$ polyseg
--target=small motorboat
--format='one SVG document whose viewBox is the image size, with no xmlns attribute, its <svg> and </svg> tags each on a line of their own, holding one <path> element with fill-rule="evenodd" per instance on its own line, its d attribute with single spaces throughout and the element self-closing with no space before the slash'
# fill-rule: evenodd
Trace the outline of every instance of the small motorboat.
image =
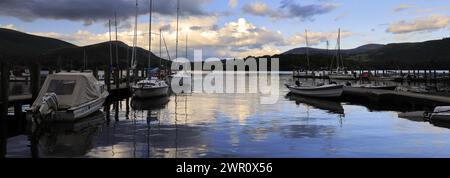
<svg viewBox="0 0 450 178">
<path fill-rule="evenodd" d="M 425 118 L 432 122 L 450 122 L 450 106 L 439 106 L 441 107 L 436 107 L 433 112 L 427 113 L 425 113 Z"/>
<path fill-rule="evenodd" d="M 105 101 L 109 94 L 105 89 L 105 85 L 100 82 L 90 73 L 60 73 L 48 75 L 44 83 L 36 100 L 27 112 L 27 121 L 50 121 L 72 121 L 83 118 L 101 109 Z"/>
<path fill-rule="evenodd" d="M 343 92 L 343 85 L 332 84 L 324 85 L 304 85 L 299 82 L 298 82 L 294 85 L 290 85 L 286 84 L 286 87 L 294 94 L 311 97 L 326 98 L 336 98 L 341 96 Z"/>
</svg>

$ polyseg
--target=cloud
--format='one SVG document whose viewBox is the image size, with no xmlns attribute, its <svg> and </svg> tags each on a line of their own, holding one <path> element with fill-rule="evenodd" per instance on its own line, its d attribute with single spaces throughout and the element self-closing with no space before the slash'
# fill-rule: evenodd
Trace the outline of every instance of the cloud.
<svg viewBox="0 0 450 178">
<path fill-rule="evenodd" d="M 0 24 L 0 28 L 3 28 L 13 30 L 18 30 L 18 28 L 13 24 L 8 24 L 4 25 Z"/>
<path fill-rule="evenodd" d="M 344 13 L 343 13 L 338 16 L 333 20 L 338 21 L 348 16 L 348 13 L 346 12 Z"/>
<path fill-rule="evenodd" d="M 430 15 L 429 17 L 423 18 L 418 18 L 414 19 L 411 21 L 401 21 L 390 24 L 389 28 L 386 31 L 391 33 L 398 34 L 416 32 L 430 31 L 442 29 L 447 27 L 450 23 L 450 17 L 446 15 Z"/>
<path fill-rule="evenodd" d="M 329 32 L 317 32 L 309 31 L 308 34 L 308 42 L 310 46 L 314 46 L 324 42 L 329 41 L 331 42 L 337 40 L 338 36 L 338 32 L 337 31 Z M 297 45 L 304 46 L 306 43 L 306 34 L 304 31 L 303 33 L 299 33 L 295 35 L 285 42 L 290 45 L 294 45 L 299 46 Z M 345 38 L 356 35 L 355 33 L 348 31 L 344 30 L 342 31 L 341 32 L 341 38 Z"/>
<path fill-rule="evenodd" d="M 229 0 L 229 3 L 228 3 L 231 8 L 233 8 L 237 7 L 238 3 L 238 0 Z"/>
<path fill-rule="evenodd" d="M 266 3 L 259 1 L 244 5 L 242 10 L 246 13 L 251 14 L 257 16 L 264 16 L 278 19 L 281 18 L 298 18 L 302 20 L 313 20 L 313 16 L 324 14 L 330 12 L 340 6 L 337 4 L 326 3 L 306 5 L 304 6 L 296 3 L 291 0 L 281 0 L 281 5 L 278 9 L 274 8 L 274 9 L 270 8 Z"/>
<path fill-rule="evenodd" d="M 271 16 L 271 13 L 275 12 L 273 11 L 270 9 L 269 9 L 268 5 L 262 2 L 258 1 L 255 2 L 250 4 L 243 5 L 243 11 L 250 14 L 258 16 Z"/>
<path fill-rule="evenodd" d="M 111 0 L 39 0 L 0 0 L 0 15 L 15 17 L 19 18 L 25 21 L 32 21 L 39 18 L 48 19 L 60 19 L 76 21 L 84 21 L 85 25 L 88 25 L 100 20 L 104 21 L 113 18 L 116 10 L 119 18 L 123 20 L 134 16 L 135 12 L 135 4 L 133 0 L 115 0 L 113 4 Z M 209 0 L 182 0 L 180 3 L 180 13 L 184 16 L 199 16 L 208 15 L 208 13 L 203 10 L 203 6 L 211 1 Z M 173 16 L 176 12 L 176 0 L 165 0 L 163 1 L 154 1 L 154 11 L 156 14 Z M 140 5 L 139 10 L 139 15 L 148 14 L 149 10 L 149 0 L 139 0 Z"/>
<path fill-rule="evenodd" d="M 394 7 L 393 11 L 396 12 L 400 12 L 406 10 L 407 10 L 413 7 L 412 5 L 406 4 L 401 4 L 397 5 L 396 7 Z"/>
</svg>

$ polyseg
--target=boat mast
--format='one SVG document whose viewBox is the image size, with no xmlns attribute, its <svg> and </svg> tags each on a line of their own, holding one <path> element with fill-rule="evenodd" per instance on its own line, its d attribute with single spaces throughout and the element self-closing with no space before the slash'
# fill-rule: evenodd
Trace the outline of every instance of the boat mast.
<svg viewBox="0 0 450 178">
<path fill-rule="evenodd" d="M 117 13 L 115 10 L 115 34 L 116 50 L 116 67 L 119 68 L 119 61 L 118 46 L 118 28 L 117 17 Z"/>
<path fill-rule="evenodd" d="M 149 14 L 149 49 L 148 64 L 148 68 L 151 68 L 151 59 L 152 51 L 151 53 L 152 47 L 151 49 L 152 41 L 152 12 L 153 4 L 153 0 L 150 0 L 149 11 L 150 11 Z"/>
<path fill-rule="evenodd" d="M 186 33 L 186 40 L 185 44 L 186 50 L 186 59 L 188 59 L 188 33 Z"/>
<path fill-rule="evenodd" d="M 308 36 L 308 32 L 309 31 L 305 30 L 306 45 L 306 53 L 307 63 L 308 69 L 307 69 L 309 72 L 310 68 L 310 64 L 309 51 L 309 47 Z"/>
<path fill-rule="evenodd" d="M 340 64 L 341 58 L 341 38 L 340 33 L 340 29 L 339 27 L 338 34 L 338 43 L 337 41 L 338 45 L 338 49 L 337 64 L 337 70 L 340 71 L 340 66 L 341 68 Z"/>
<path fill-rule="evenodd" d="M 112 41 L 111 26 L 111 20 L 109 20 L 109 46 L 110 56 L 109 67 L 109 71 L 107 72 L 111 72 L 112 68 L 113 58 L 112 45 Z"/>
<path fill-rule="evenodd" d="M 179 36 L 179 8 L 180 10 L 179 2 L 181 1 L 177 0 L 177 16 L 176 29 L 177 27 L 176 32 L 176 57 L 175 57 L 177 60 L 178 56 L 178 52 Z"/>
<path fill-rule="evenodd" d="M 138 0 L 136 0 L 135 21 L 134 34 L 133 39 L 133 43 L 132 56 L 131 69 L 136 69 L 137 65 L 136 53 L 137 39 L 137 28 L 138 12 Z"/>
<path fill-rule="evenodd" d="M 159 46 L 159 54 L 160 52 L 159 59 L 159 64 L 160 68 L 162 64 L 161 58 L 162 60 L 162 30 L 160 27 L 160 35 L 159 33 L 160 38 L 159 41 L 160 39 Z"/>
</svg>

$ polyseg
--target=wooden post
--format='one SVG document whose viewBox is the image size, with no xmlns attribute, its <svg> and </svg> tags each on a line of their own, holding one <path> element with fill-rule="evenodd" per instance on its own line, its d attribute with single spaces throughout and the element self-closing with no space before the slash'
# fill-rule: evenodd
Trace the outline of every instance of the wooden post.
<svg viewBox="0 0 450 178">
<path fill-rule="evenodd" d="M 39 63 L 32 65 L 30 70 L 31 76 L 31 88 L 32 100 L 34 101 L 38 97 L 40 88 L 40 72 L 41 68 Z"/>
<path fill-rule="evenodd" d="M 1 85 L 0 100 L 1 104 L 0 113 L 0 158 L 4 158 L 6 154 L 7 144 L 7 124 L 8 106 L 9 98 L 8 100 L 9 92 L 9 66 L 10 65 L 5 62 L 1 62 Z"/>
<path fill-rule="evenodd" d="M 120 87 L 119 70 L 120 71 L 118 68 L 117 66 L 114 73 L 115 75 L 114 79 L 115 78 L 116 89 L 119 89 Z"/>
<path fill-rule="evenodd" d="M 96 66 L 93 71 L 94 78 L 95 77 L 98 81 L 99 77 L 98 74 L 98 70 Z"/>
<path fill-rule="evenodd" d="M 111 91 L 110 73 L 109 66 L 105 68 L 104 71 L 104 77 L 105 83 L 107 87 L 108 92 Z"/>
<path fill-rule="evenodd" d="M 127 66 L 126 73 L 126 85 L 128 89 L 130 86 L 130 70 Z"/>
</svg>

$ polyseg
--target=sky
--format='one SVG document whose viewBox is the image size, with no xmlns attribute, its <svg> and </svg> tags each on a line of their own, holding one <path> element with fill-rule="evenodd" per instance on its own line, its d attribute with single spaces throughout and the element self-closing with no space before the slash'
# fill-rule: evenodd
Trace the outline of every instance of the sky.
<svg viewBox="0 0 450 178">
<path fill-rule="evenodd" d="M 306 35 L 307 33 L 309 46 L 319 48 L 327 48 L 327 40 L 330 48 L 336 48 L 338 29 L 341 29 L 342 42 L 340 47 L 347 49 L 371 43 L 383 44 L 405 42 L 417 42 L 444 38 L 450 36 L 450 0 L 283 0 L 180 0 L 179 27 L 179 45 L 178 56 L 185 56 L 186 36 L 188 37 L 188 58 L 192 58 L 193 50 L 202 50 L 204 58 L 212 57 L 225 58 L 235 58 L 251 56 L 270 55 L 282 53 L 293 48 L 306 46 Z M 135 0 L 0 0 L 0 27 L 12 29 L 32 34 L 60 39 L 81 46 L 104 42 L 109 40 L 109 20 L 112 20 L 113 30 L 115 25 L 114 18 L 117 13 L 118 39 L 132 46 L 135 11 Z M 172 59 L 176 54 L 176 24 L 177 0 L 153 0 L 152 27 L 152 50 L 155 54 L 160 55 L 160 31 L 161 31 Z M 149 12 L 150 0 L 138 0 L 138 46 L 149 49 Z M 167 57 L 167 52 L 160 56 Z"/>
</svg>

